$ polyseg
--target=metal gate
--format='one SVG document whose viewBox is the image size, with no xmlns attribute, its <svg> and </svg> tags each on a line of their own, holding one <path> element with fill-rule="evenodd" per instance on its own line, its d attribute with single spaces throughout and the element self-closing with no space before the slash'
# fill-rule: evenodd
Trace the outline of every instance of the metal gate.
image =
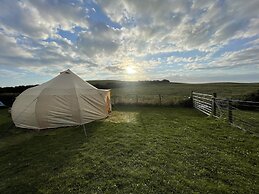
<svg viewBox="0 0 259 194">
<path fill-rule="evenodd" d="M 193 106 L 200 111 L 207 115 L 217 115 L 215 114 L 214 114 L 216 109 L 215 108 L 215 101 L 216 95 L 205 94 L 201 93 L 193 92 L 192 93 Z"/>
</svg>

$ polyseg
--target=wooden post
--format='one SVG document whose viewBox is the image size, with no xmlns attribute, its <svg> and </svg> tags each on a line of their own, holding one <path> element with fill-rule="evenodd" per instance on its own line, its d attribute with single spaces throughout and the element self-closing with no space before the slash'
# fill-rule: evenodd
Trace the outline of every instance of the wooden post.
<svg viewBox="0 0 259 194">
<path fill-rule="evenodd" d="M 162 97 L 160 93 L 159 95 L 159 105 L 163 104 L 162 103 L 162 98 L 161 100 Z"/>
<path fill-rule="evenodd" d="M 191 91 L 190 99 L 191 101 L 191 106 L 193 107 L 194 104 L 193 99 L 193 91 Z"/>
<path fill-rule="evenodd" d="M 217 114 L 216 109 L 216 102 L 217 94 L 215 93 L 213 93 L 212 102 L 212 116 L 216 116 L 216 112 Z"/>
<path fill-rule="evenodd" d="M 114 105 L 116 105 L 117 101 L 117 96 L 114 96 Z"/>
<path fill-rule="evenodd" d="M 120 102 L 119 96 L 116 96 L 115 100 L 116 98 L 115 103 L 115 104 L 119 104 L 120 103 L 119 100 Z"/>
<path fill-rule="evenodd" d="M 138 95 L 136 95 L 136 104 L 138 104 Z"/>
<path fill-rule="evenodd" d="M 228 99 L 228 120 L 231 125 L 233 122 L 233 118 L 232 109 L 232 105 L 231 100 Z"/>
</svg>

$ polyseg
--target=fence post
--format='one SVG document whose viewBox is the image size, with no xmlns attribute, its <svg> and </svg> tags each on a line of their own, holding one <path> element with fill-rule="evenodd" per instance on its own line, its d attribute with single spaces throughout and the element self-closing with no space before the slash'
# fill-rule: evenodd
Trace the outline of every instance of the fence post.
<svg viewBox="0 0 259 194">
<path fill-rule="evenodd" d="M 232 104 L 231 100 L 228 99 L 228 120 L 231 125 L 233 123 L 233 119 L 232 108 Z"/>
<path fill-rule="evenodd" d="M 216 112 L 217 114 L 216 109 L 216 102 L 217 94 L 215 93 L 213 93 L 212 102 L 212 116 L 216 116 Z"/>
<path fill-rule="evenodd" d="M 191 91 L 190 99 L 191 101 L 191 105 L 193 108 L 194 103 L 193 102 L 193 91 Z"/>
<path fill-rule="evenodd" d="M 113 96 L 113 104 L 116 105 L 116 96 Z"/>
<path fill-rule="evenodd" d="M 162 104 L 161 95 L 160 93 L 159 95 L 159 105 L 161 105 Z"/>
<path fill-rule="evenodd" d="M 121 100 L 119 98 L 121 97 L 117 96 L 116 97 L 116 104 L 117 104 L 121 103 L 119 101 Z"/>
<path fill-rule="evenodd" d="M 138 104 L 138 95 L 136 95 L 136 104 Z"/>
</svg>

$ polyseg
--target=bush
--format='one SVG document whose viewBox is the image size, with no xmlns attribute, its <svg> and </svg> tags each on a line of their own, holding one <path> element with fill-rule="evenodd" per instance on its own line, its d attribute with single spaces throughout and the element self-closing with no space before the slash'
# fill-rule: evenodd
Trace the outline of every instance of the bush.
<svg viewBox="0 0 259 194">
<path fill-rule="evenodd" d="M 245 101 L 250 101 L 259 102 L 259 90 L 256 90 L 258 91 L 249 94 L 245 96 Z"/>
</svg>

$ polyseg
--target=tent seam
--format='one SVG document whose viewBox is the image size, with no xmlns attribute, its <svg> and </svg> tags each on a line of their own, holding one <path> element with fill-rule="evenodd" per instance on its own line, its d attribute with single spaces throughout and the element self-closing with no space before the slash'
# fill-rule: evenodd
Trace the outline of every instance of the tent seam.
<svg viewBox="0 0 259 194">
<path fill-rule="evenodd" d="M 75 92 L 78 105 L 79 112 L 80 122 L 81 126 L 82 124 L 82 118 L 80 105 L 78 97 L 78 94 L 75 86 L 74 88 Z M 75 84 L 74 79 L 72 79 L 74 86 L 76 85 Z"/>
<path fill-rule="evenodd" d="M 38 103 L 38 99 L 41 94 L 48 88 L 46 86 L 38 95 L 35 99 L 37 99 L 35 105 L 35 111 L 34 109 L 35 114 L 35 118 L 37 123 L 40 129 L 41 128 L 41 124 L 37 121 L 40 120 L 38 118 L 38 114 L 36 110 L 38 109 L 36 108 Z"/>
</svg>

